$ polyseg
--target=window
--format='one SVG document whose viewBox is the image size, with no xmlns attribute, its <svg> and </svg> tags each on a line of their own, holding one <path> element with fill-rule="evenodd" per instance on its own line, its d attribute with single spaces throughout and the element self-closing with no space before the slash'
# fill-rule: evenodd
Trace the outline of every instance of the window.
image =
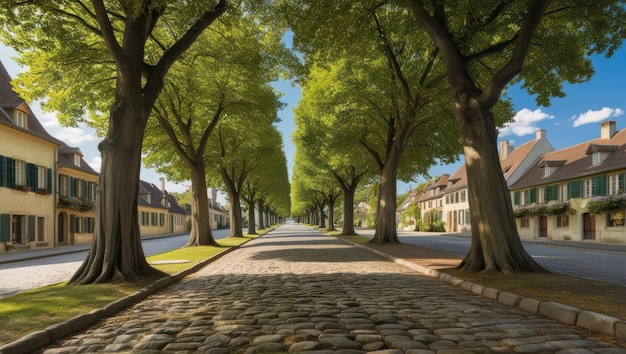
<svg viewBox="0 0 626 354">
<path fill-rule="evenodd" d="M 450 194 L 446 195 L 446 204 L 450 204 L 450 197 L 449 199 L 450 195 L 448 195 Z"/>
<path fill-rule="evenodd" d="M 157 223 L 157 213 L 151 213 L 151 226 L 155 226 L 159 225 Z"/>
<path fill-rule="evenodd" d="M 520 220 L 520 227 L 523 228 L 529 228 L 529 219 L 527 218 L 523 218 L 521 219 Z"/>
<path fill-rule="evenodd" d="M 46 183 L 47 168 L 41 166 L 37 166 L 37 177 L 38 175 L 37 182 L 37 188 L 40 189 L 46 189 L 47 184 Z"/>
<path fill-rule="evenodd" d="M 549 201 L 556 200 L 558 199 L 557 194 L 557 185 L 552 185 L 550 186 L 546 186 L 545 189 L 544 195 L 544 199 L 546 202 Z"/>
<path fill-rule="evenodd" d="M 601 157 L 600 152 L 593 152 L 591 155 L 591 166 L 595 166 L 601 163 Z"/>
<path fill-rule="evenodd" d="M 79 167 L 81 166 L 81 158 L 79 154 L 75 154 L 74 157 L 74 165 L 75 165 Z"/>
<path fill-rule="evenodd" d="M 569 227 L 569 216 L 567 215 L 563 215 L 561 216 L 557 216 L 557 228 L 564 228 Z"/>
<path fill-rule="evenodd" d="M 15 160 L 15 185 L 18 186 L 22 186 L 26 184 L 26 179 L 25 162 L 23 161 Z"/>
<path fill-rule="evenodd" d="M 37 241 L 38 241 L 42 242 L 45 241 L 45 218 L 43 217 L 37 217 Z"/>
<path fill-rule="evenodd" d="M 19 110 L 17 110 L 15 119 L 16 118 L 15 122 L 17 126 L 24 128 L 26 128 L 26 118 L 27 118 L 25 113 Z"/>
<path fill-rule="evenodd" d="M 159 224 L 160 226 L 164 226 L 165 224 L 165 214 L 161 213 L 160 215 L 159 213 Z"/>
<path fill-rule="evenodd" d="M 464 220 L 464 210 L 459 210 L 458 213 L 458 223 L 462 225 L 465 223 Z"/>
<path fill-rule="evenodd" d="M 461 192 L 461 202 L 465 202 L 466 200 L 466 191 L 464 190 L 462 191 Z"/>
<path fill-rule="evenodd" d="M 543 177 L 547 177 L 551 175 L 552 171 L 550 166 L 544 166 L 543 169 Z"/>
<path fill-rule="evenodd" d="M 624 193 L 626 189 L 625 186 L 626 173 L 620 173 L 622 174 L 613 175 L 609 176 L 609 189 L 608 194 L 611 195 Z"/>
<path fill-rule="evenodd" d="M 591 183 L 592 181 L 592 196 L 603 196 L 607 195 L 607 177 L 605 176 L 598 176 L 593 178 L 592 177 Z"/>
<path fill-rule="evenodd" d="M 585 180 L 584 183 L 584 192 L 583 197 L 586 198 L 590 198 L 592 195 L 592 181 L 590 180 Z"/>
<path fill-rule="evenodd" d="M 582 181 L 578 180 L 574 181 L 568 182 L 568 196 L 570 199 L 573 198 L 581 198 Z"/>
<path fill-rule="evenodd" d="M 470 209 L 466 209 L 466 222 L 468 225 L 471 224 L 471 218 Z"/>
<path fill-rule="evenodd" d="M 612 227 L 621 226 L 625 226 L 625 218 L 623 210 L 618 212 L 612 212 L 607 214 L 607 226 Z"/>
<path fill-rule="evenodd" d="M 520 205 L 520 193 L 519 191 L 515 191 L 513 194 L 513 201 L 514 205 Z"/>
</svg>

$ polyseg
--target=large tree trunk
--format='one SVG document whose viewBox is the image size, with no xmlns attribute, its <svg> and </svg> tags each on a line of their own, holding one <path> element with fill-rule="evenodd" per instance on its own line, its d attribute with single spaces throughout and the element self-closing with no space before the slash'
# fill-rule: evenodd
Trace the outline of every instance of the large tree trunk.
<svg viewBox="0 0 626 354">
<path fill-rule="evenodd" d="M 319 206 L 318 204 L 319 213 L 320 217 L 319 222 L 319 228 L 323 228 L 322 229 L 326 227 L 326 220 L 324 212 L 324 204 L 322 203 L 321 202 Z"/>
<path fill-rule="evenodd" d="M 378 199 L 376 215 L 376 223 L 375 234 L 373 238 L 370 242 L 378 244 L 387 243 L 399 243 L 396 227 L 395 212 L 396 214 L 396 195 L 397 189 L 396 184 L 397 170 L 401 154 L 396 150 L 391 150 L 388 154 L 380 175 L 378 190 Z"/>
<path fill-rule="evenodd" d="M 343 222 L 342 235 L 355 235 L 354 222 L 354 197 L 356 189 L 356 184 L 352 184 L 348 189 L 343 190 L 344 197 L 343 204 Z"/>
<path fill-rule="evenodd" d="M 133 100 L 119 93 L 119 88 L 116 102 L 110 112 L 110 126 L 106 137 L 99 145 L 102 158 L 102 163 L 96 196 L 96 225 L 93 241 L 87 258 L 70 280 L 70 284 L 84 284 L 99 283 L 122 280 L 131 281 L 141 278 L 166 276 L 147 263 L 141 244 L 138 219 L 138 197 L 142 141 L 148 114 L 140 98 Z"/>
<path fill-rule="evenodd" d="M 522 271 L 543 271 L 544 269 L 533 260 L 524 249 L 519 237 L 512 208 L 509 191 L 502 173 L 496 144 L 497 133 L 492 113 L 488 110 L 482 110 L 476 106 L 470 107 L 460 107 L 457 112 L 457 119 L 461 133 L 461 138 L 465 154 L 468 182 L 468 198 L 471 212 L 472 240 L 470 251 L 458 267 L 462 270 L 471 271 L 509 272 Z"/>
<path fill-rule="evenodd" d="M 203 163 L 199 163 L 198 166 L 191 167 L 192 197 L 192 206 L 191 229 L 190 237 L 186 245 L 187 246 L 207 245 L 218 246 L 217 242 L 213 238 L 210 222 L 209 204 L 205 172 L 205 167 Z"/>
</svg>

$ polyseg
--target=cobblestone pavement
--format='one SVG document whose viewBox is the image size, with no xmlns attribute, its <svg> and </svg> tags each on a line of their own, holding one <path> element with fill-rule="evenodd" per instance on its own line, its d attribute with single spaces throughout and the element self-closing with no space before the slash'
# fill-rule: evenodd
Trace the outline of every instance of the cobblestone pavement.
<svg viewBox="0 0 626 354">
<path fill-rule="evenodd" d="M 421 275 L 360 248 L 348 245 L 300 225 L 285 225 L 262 238 L 255 240 L 228 254 L 177 284 L 108 319 L 85 331 L 44 350 L 45 354 L 84 352 L 181 353 L 267 353 L 286 352 L 309 353 L 360 353 L 371 352 L 384 354 L 407 353 L 626 353 L 624 349 L 575 327 L 563 325 L 467 292 L 443 282 Z"/>
</svg>

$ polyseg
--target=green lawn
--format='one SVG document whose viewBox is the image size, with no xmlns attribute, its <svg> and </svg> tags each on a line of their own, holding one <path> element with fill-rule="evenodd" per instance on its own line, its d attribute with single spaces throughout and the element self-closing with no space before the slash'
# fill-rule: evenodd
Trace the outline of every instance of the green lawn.
<svg viewBox="0 0 626 354">
<path fill-rule="evenodd" d="M 49 326 L 62 322 L 74 317 L 103 307 L 113 301 L 136 292 L 148 284 L 136 283 L 115 283 L 91 285 L 68 286 L 65 282 L 28 291 L 10 296 L 0 300 L 0 321 L 3 329 L 0 333 L 0 346 L 9 343 L 35 331 L 42 330 Z M 218 254 L 258 236 L 249 237 L 229 237 L 218 241 L 220 247 L 207 246 L 187 247 L 155 255 L 147 258 L 148 262 L 176 261 L 175 263 L 161 264 L 153 264 L 154 267 L 169 274 L 173 274 L 193 266 Z M 259 234 L 267 233 L 272 229 L 259 230 Z"/>
</svg>

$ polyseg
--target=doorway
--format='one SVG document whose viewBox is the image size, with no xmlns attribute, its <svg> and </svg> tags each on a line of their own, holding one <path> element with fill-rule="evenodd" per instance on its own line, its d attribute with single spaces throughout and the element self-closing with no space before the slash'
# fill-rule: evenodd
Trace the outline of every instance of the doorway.
<svg viewBox="0 0 626 354">
<path fill-rule="evenodd" d="M 62 212 L 58 214 L 57 227 L 57 245 L 64 245 L 66 237 L 65 236 L 67 228 L 66 229 L 65 223 L 66 225 L 65 219 L 66 219 L 65 215 L 67 215 L 63 212 Z"/>
<path fill-rule="evenodd" d="M 548 234 L 548 229 L 547 224 L 548 224 L 547 220 L 548 218 L 547 217 L 542 215 L 539 219 L 540 228 L 539 237 L 542 238 L 547 238 Z"/>
<path fill-rule="evenodd" d="M 595 240 L 596 238 L 596 215 L 592 215 L 588 213 L 584 213 L 583 216 L 583 240 Z"/>
</svg>

